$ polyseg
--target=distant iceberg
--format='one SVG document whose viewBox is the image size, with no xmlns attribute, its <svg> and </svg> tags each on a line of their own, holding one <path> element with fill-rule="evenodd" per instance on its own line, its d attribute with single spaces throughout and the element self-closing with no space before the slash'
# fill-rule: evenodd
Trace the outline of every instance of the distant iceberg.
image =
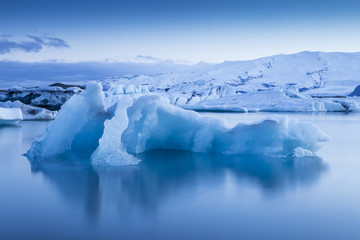
<svg viewBox="0 0 360 240">
<path fill-rule="evenodd" d="M 54 111 L 47 110 L 47 109 L 34 106 L 27 105 L 17 100 L 13 102 L 9 101 L 5 102 L 0 102 L 0 107 L 7 108 L 18 108 L 21 110 L 22 114 L 23 120 L 51 120 L 55 119 L 56 115 L 56 112 Z"/>
<path fill-rule="evenodd" d="M 33 144 L 27 154 L 28 158 L 34 162 L 46 161 L 56 155 L 70 153 L 79 154 L 91 158 L 94 165 L 121 165 L 136 164 L 139 160 L 133 155 L 153 149 L 165 149 L 182 150 L 196 152 L 229 154 L 290 155 L 295 154 L 295 149 L 302 149 L 306 152 L 315 152 L 319 147 L 318 143 L 329 139 L 325 133 L 313 124 L 275 116 L 262 121 L 249 124 L 240 123 L 231 129 L 227 128 L 224 121 L 220 119 L 201 115 L 193 111 L 182 109 L 171 104 L 167 98 L 153 94 L 125 96 L 105 96 L 100 83 L 89 83 L 83 93 L 74 96 L 64 104 L 57 117 Z"/>
<path fill-rule="evenodd" d="M 196 110 L 219 111 L 248 112 L 255 112 L 259 111 L 268 112 L 344 112 L 350 110 L 355 111 L 356 107 L 351 108 L 347 107 L 347 103 L 351 100 L 344 100 L 340 101 L 309 98 L 307 98 L 299 93 L 294 91 L 274 90 L 269 90 L 263 91 L 228 96 L 217 99 L 205 99 L 193 104 L 189 103 L 181 105 L 182 104 L 177 104 L 184 109 Z"/>
</svg>

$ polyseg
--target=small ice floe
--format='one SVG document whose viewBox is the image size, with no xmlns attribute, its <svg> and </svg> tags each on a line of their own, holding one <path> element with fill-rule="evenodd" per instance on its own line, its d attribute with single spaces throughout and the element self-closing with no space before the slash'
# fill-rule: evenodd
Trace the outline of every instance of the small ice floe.
<svg viewBox="0 0 360 240">
<path fill-rule="evenodd" d="M 294 149 L 294 156 L 298 158 L 305 157 L 312 157 L 316 155 L 311 151 L 306 149 L 305 149 L 301 147 L 298 147 Z"/>
<path fill-rule="evenodd" d="M 16 125 L 20 122 L 19 121 L 23 120 L 22 113 L 20 109 L 18 108 L 4 108 L 0 107 L 0 125 Z"/>
</svg>

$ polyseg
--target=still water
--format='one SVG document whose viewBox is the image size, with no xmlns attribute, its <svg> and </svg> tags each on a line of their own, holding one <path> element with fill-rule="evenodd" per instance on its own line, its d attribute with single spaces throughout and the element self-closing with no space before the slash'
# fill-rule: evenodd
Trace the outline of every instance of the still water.
<svg viewBox="0 0 360 240">
<path fill-rule="evenodd" d="M 47 164 L 32 166 L 22 154 L 26 152 L 36 135 L 40 134 L 50 122 L 22 122 L 20 127 L 0 127 L 0 239 L 266 239 L 360 239 L 360 115 L 342 114 L 291 114 L 290 117 L 312 122 L 319 126 L 333 139 L 329 142 L 322 143 L 322 148 L 317 152 L 318 156 L 298 159 L 251 156 L 235 156 L 200 154 L 176 151 L 154 151 L 139 155 L 142 161 L 139 165 L 113 168 L 92 168 L 91 165 Z M 247 122 L 258 120 L 272 114 L 268 113 L 251 113 L 247 114 L 227 113 L 201 113 L 227 119 L 228 126 L 232 126 L 240 121 Z"/>
</svg>

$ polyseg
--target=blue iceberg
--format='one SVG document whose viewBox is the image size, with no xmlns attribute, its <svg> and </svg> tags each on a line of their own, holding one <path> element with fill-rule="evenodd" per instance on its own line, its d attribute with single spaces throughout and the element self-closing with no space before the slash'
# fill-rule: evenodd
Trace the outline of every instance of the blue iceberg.
<svg viewBox="0 0 360 240">
<path fill-rule="evenodd" d="M 83 93 L 72 97 L 69 101 L 64 104 L 57 117 L 44 132 L 32 145 L 27 155 L 30 160 L 36 162 L 49 160 L 53 156 L 61 154 L 73 153 L 89 157 L 94 165 L 125 165 L 139 163 L 136 154 L 155 149 L 166 149 L 208 153 L 239 154 L 278 155 L 283 156 L 295 153 L 295 149 L 303 149 L 307 152 L 315 152 L 319 147 L 319 142 L 327 141 L 329 138 L 323 131 L 313 124 L 299 121 L 285 117 L 273 116 L 262 121 L 249 124 L 240 123 L 232 128 L 227 128 L 224 120 L 212 117 L 203 116 L 196 112 L 180 108 L 170 104 L 169 99 L 154 94 L 113 96 L 109 96 L 110 100 L 105 98 L 101 85 L 97 83 L 89 83 Z"/>
</svg>

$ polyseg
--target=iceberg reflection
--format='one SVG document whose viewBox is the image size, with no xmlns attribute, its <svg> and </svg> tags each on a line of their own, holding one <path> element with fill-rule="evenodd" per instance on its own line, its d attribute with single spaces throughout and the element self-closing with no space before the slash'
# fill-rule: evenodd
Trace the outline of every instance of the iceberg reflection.
<svg viewBox="0 0 360 240">
<path fill-rule="evenodd" d="M 283 194 L 288 190 L 300 185 L 304 186 L 313 184 L 324 173 L 327 168 L 322 159 L 318 157 L 288 158 L 271 157 L 251 155 L 224 155 L 196 153 L 183 151 L 155 150 L 136 155 L 142 160 L 138 165 L 115 167 L 93 167 L 90 163 L 79 165 L 61 163 L 49 162 L 41 162 L 41 164 L 32 165 L 33 172 L 41 172 L 47 180 L 54 184 L 58 190 L 69 204 L 80 206 L 87 212 L 87 217 L 96 218 L 104 210 L 113 207 L 120 215 L 127 216 L 133 210 L 144 212 L 153 212 L 160 208 L 163 201 L 170 197 L 182 197 L 194 195 L 197 188 L 204 184 L 208 186 L 226 187 L 226 179 L 230 177 L 234 180 L 232 184 L 250 184 L 255 186 L 268 196 Z"/>
</svg>

